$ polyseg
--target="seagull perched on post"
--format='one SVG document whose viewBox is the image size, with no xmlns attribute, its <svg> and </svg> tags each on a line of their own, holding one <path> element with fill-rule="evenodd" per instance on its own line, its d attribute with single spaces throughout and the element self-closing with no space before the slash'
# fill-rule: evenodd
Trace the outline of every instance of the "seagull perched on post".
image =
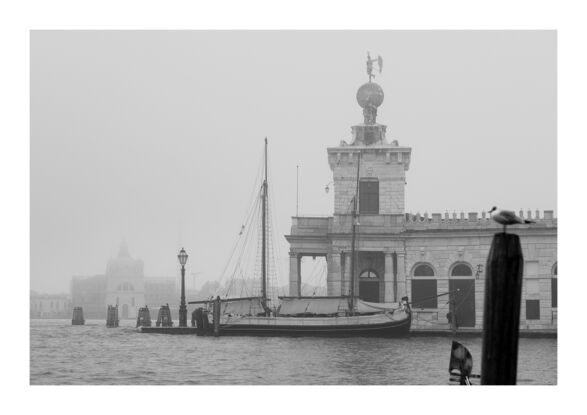
<svg viewBox="0 0 587 415">
<path fill-rule="evenodd" d="M 501 210 L 491 216 L 492 212 L 496 211 L 497 207 L 493 206 L 489 213 L 494 221 L 502 225 L 503 225 L 503 233 L 506 233 L 506 225 L 522 224 L 526 224 L 535 223 L 534 221 L 528 220 L 523 219 L 518 216 L 512 211 L 505 210 Z"/>
</svg>

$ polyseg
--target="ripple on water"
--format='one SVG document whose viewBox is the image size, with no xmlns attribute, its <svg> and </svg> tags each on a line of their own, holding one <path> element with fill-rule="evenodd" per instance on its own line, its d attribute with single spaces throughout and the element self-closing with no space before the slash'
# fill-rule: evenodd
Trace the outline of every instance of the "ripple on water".
<svg viewBox="0 0 587 415">
<path fill-rule="evenodd" d="M 359 385 L 393 384 L 435 384 L 446 385 L 448 381 L 448 359 L 452 340 L 444 337 L 416 337 L 401 339 L 357 339 L 220 337 L 174 336 L 136 333 L 133 321 L 121 321 L 121 327 L 109 329 L 100 321 L 90 321 L 84 326 L 72 326 L 70 320 L 31 320 L 31 359 L 30 384 L 140 384 L 144 385 L 185 384 L 351 384 Z M 522 339 L 519 343 L 518 372 L 518 383 L 530 385 L 557 384 L 557 339 Z M 474 372 L 479 373 L 481 346 L 481 338 L 468 338 L 463 341 L 471 351 L 474 361 Z"/>
</svg>

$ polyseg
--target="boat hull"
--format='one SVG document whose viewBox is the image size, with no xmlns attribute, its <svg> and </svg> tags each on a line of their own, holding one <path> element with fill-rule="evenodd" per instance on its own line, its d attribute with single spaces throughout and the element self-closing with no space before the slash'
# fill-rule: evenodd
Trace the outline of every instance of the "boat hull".
<svg viewBox="0 0 587 415">
<path fill-rule="evenodd" d="M 250 318 L 224 324 L 219 327 L 220 335 L 261 336 L 278 336 L 301 337 L 313 336 L 318 337 L 402 337 L 409 335 L 412 317 L 408 314 L 404 319 L 381 318 L 369 319 L 338 317 L 324 318 L 317 322 L 312 318 L 303 319 L 281 318 Z"/>
</svg>

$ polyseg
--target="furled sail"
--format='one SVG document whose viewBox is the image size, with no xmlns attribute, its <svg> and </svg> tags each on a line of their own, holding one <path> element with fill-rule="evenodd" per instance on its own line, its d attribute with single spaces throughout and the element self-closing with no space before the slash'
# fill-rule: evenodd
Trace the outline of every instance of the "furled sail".
<svg viewBox="0 0 587 415">
<path fill-rule="evenodd" d="M 349 297 L 280 297 L 281 305 L 279 311 L 279 316 L 326 316 L 345 315 L 349 309 Z M 355 303 L 355 312 L 358 314 L 368 314 L 390 312 L 401 308 L 400 303 L 379 303 L 367 302 L 356 298 Z"/>
<path fill-rule="evenodd" d="M 349 309 L 348 298 L 344 297 L 281 297 L 281 305 L 279 309 L 279 316 L 302 316 L 306 315 L 327 316 L 337 315 L 340 313 L 344 315 Z"/>
<path fill-rule="evenodd" d="M 247 298 L 230 300 L 222 302 L 221 311 L 222 314 L 238 315 L 243 316 L 256 316 L 264 313 L 264 311 L 260 297 L 256 298 Z"/>
<path fill-rule="evenodd" d="M 360 314 L 381 312 L 388 311 L 393 311 L 402 308 L 401 303 L 381 303 L 367 302 L 360 299 L 356 301 L 356 311 Z"/>
</svg>

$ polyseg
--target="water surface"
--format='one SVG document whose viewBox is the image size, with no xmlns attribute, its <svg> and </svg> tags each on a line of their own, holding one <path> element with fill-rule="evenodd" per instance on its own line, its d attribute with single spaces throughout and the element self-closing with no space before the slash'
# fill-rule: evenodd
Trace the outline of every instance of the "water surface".
<svg viewBox="0 0 587 415">
<path fill-rule="evenodd" d="M 121 327 L 107 329 L 103 320 L 88 320 L 85 326 L 72 326 L 70 320 L 31 320 L 31 355 L 30 384 L 138 384 L 142 385 L 211 384 L 273 384 L 434 385 L 448 385 L 448 365 L 451 343 L 451 337 L 415 337 L 400 339 L 356 338 L 204 337 L 185 335 L 141 334 L 134 327 L 135 321 L 121 321 Z M 518 384 L 531 384 L 540 385 L 557 383 L 556 339 L 520 338 L 518 368 Z M 461 339 L 473 355 L 475 374 L 480 372 L 481 337 Z"/>
</svg>

